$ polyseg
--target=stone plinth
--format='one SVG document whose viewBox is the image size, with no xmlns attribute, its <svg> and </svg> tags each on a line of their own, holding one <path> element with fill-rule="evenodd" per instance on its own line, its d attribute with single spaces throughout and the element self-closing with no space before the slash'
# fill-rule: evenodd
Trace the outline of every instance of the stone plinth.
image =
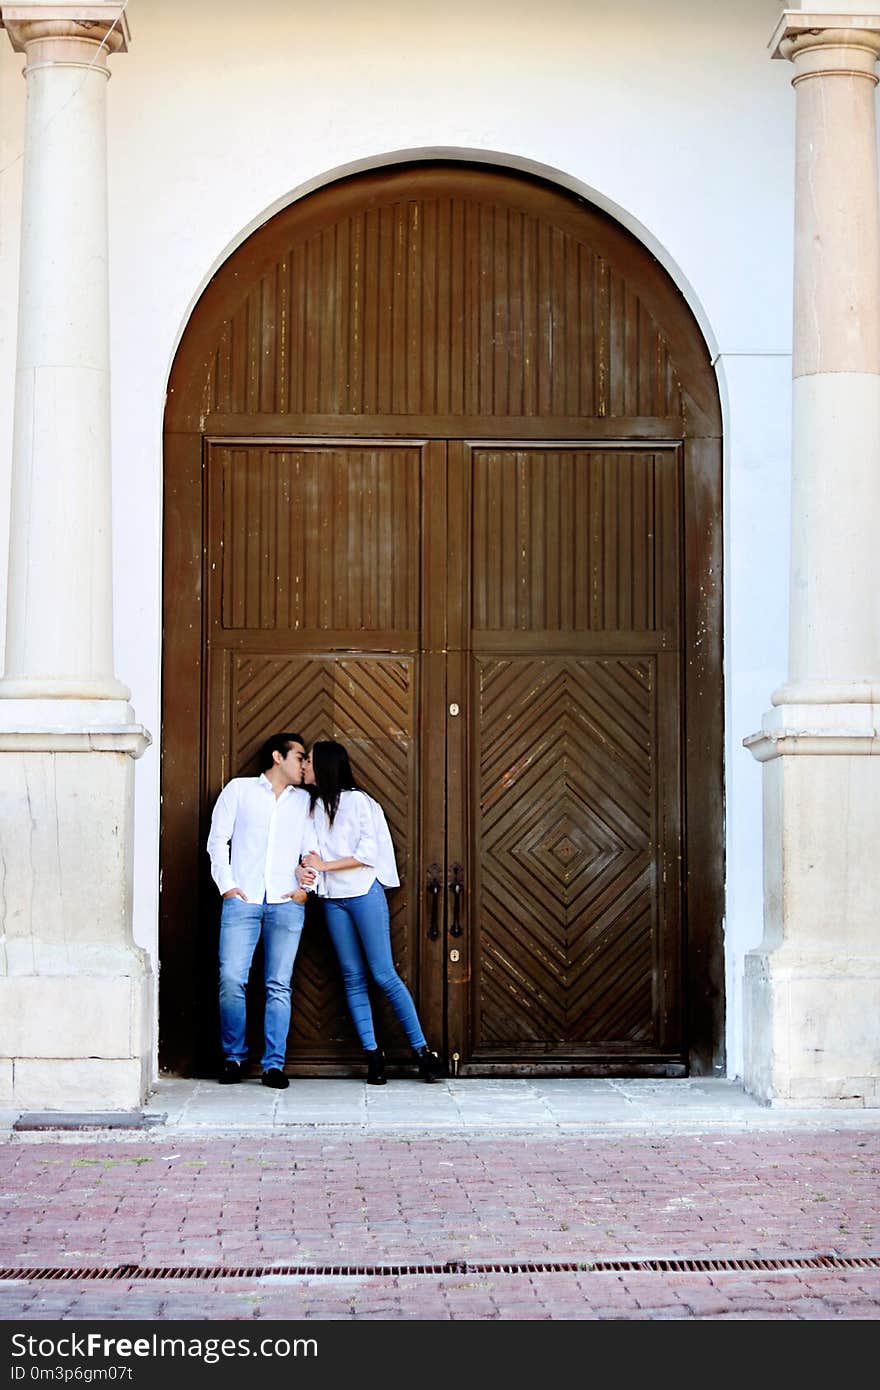
<svg viewBox="0 0 880 1390">
<path fill-rule="evenodd" d="M 13 1107 L 131 1109 L 141 1104 L 151 1081 L 153 992 L 149 958 L 131 940 L 132 862 L 132 791 L 135 758 L 149 742 L 143 730 L 132 722 L 108 723 L 104 701 L 94 704 L 105 720 L 90 727 L 22 729 L 31 702 L 0 702 L 0 818 L 4 875 L 1 906 L 4 935 L 0 956 L 0 1096 Z"/>
<path fill-rule="evenodd" d="M 745 957 L 745 1002 L 746 1085 L 754 1095 L 778 1105 L 824 1104 L 850 1106 L 880 1105 L 880 854 L 877 843 L 880 800 L 880 739 L 877 735 L 880 705 L 781 706 L 765 719 L 765 730 L 747 742 L 764 764 L 765 920 L 762 947 Z"/>
</svg>

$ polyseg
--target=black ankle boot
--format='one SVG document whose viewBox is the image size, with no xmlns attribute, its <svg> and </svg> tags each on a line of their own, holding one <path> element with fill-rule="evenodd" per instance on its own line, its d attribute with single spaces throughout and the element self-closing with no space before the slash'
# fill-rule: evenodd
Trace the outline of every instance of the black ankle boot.
<svg viewBox="0 0 880 1390">
<path fill-rule="evenodd" d="M 442 1064 L 437 1054 L 425 1046 L 415 1050 L 418 1066 L 419 1074 L 422 1080 L 429 1084 L 443 1079 L 444 1075 Z"/>
<path fill-rule="evenodd" d="M 381 1049 L 366 1050 L 367 1064 L 367 1084 L 376 1085 L 385 1085 L 387 1080 L 384 1068 L 384 1056 Z"/>
</svg>

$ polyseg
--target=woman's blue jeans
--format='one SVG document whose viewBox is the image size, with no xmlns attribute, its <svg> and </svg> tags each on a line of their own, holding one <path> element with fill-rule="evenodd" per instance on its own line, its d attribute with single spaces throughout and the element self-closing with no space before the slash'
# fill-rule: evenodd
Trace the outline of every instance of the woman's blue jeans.
<svg viewBox="0 0 880 1390">
<path fill-rule="evenodd" d="M 291 1012 L 291 977 L 304 923 L 304 905 L 292 901 L 253 903 L 232 896 L 223 900 L 219 943 L 220 973 L 219 997 L 222 1051 L 227 1060 L 242 1062 L 247 1061 L 245 988 L 257 942 L 263 936 L 265 999 L 263 1070 L 284 1067 Z"/>
<path fill-rule="evenodd" d="M 411 995 L 395 969 L 392 956 L 388 908 L 385 891 L 377 880 L 367 893 L 356 897 L 323 899 L 326 924 L 341 966 L 348 1005 L 362 1046 L 369 1051 L 377 1047 L 367 984 L 368 972 L 389 1001 L 401 1023 L 412 1048 L 424 1047 L 426 1042 Z"/>
</svg>

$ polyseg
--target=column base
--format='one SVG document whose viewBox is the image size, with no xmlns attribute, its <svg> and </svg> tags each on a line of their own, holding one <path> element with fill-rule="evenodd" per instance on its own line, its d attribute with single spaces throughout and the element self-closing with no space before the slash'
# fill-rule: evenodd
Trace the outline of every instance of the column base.
<svg viewBox="0 0 880 1390">
<path fill-rule="evenodd" d="M 749 1093 L 775 1105 L 880 1106 L 880 856 L 876 841 L 880 818 L 880 705 L 842 703 L 783 705 L 766 714 L 761 732 L 744 741 L 763 766 L 764 938 L 760 947 L 746 956 L 744 987 L 745 1039 L 744 1084 Z"/>
<path fill-rule="evenodd" d="M 138 758 L 151 743 L 151 736 L 136 720 L 134 712 L 126 700 L 92 699 L 0 699 L 0 751 L 121 751 Z"/>
<path fill-rule="evenodd" d="M 90 678 L 74 677 L 31 678 L 0 678 L 0 700 L 61 700 L 128 701 L 132 695 L 130 689 L 111 675 Z"/>
<path fill-rule="evenodd" d="M 0 978 L 0 1108 L 21 1110 L 88 1111 L 124 1111 L 140 1108 L 149 1094 L 152 1077 L 151 1021 L 153 1006 L 152 980 L 148 969 L 136 973 L 97 978 L 81 974 Z M 142 962 L 132 961 L 135 971 Z"/>
<path fill-rule="evenodd" d="M 880 701 L 875 693 L 874 700 L 830 700 L 824 703 L 814 702 L 781 703 L 765 714 L 760 731 L 743 739 L 744 745 L 759 762 L 766 763 L 778 758 L 795 757 L 870 757 L 880 755 Z M 782 687 L 779 696 L 789 689 L 805 696 L 808 692 L 806 687 Z M 853 688 L 842 686 L 833 688 L 836 694 Z M 865 692 L 877 692 L 878 687 L 865 685 Z"/>
<path fill-rule="evenodd" d="M 778 1107 L 813 1106 L 855 1108 L 880 1106 L 880 962 L 875 958 L 798 957 L 782 948 L 776 952 L 755 951 L 746 956 L 744 990 L 745 1036 L 744 1088 L 755 1097 Z"/>
<path fill-rule="evenodd" d="M 143 1066 L 135 1059 L 119 1060 L 80 1059 L 75 1061 L 59 1059 L 0 1059 L 0 1108 L 19 1111 L 52 1111 L 63 1113 L 132 1111 L 140 1109 L 149 1091 L 149 1074 L 145 1078 Z"/>
<path fill-rule="evenodd" d="M 145 1102 L 152 1077 L 154 1050 L 154 989 L 149 956 L 131 939 L 133 763 L 150 739 L 137 724 L 82 725 L 81 712 L 57 705 L 55 727 L 40 726 L 35 709 L 31 728 L 12 728 L 0 717 L 0 821 L 3 825 L 3 876 L 0 916 L 0 1105 L 23 1109 L 68 1110 L 131 1110 Z"/>
</svg>

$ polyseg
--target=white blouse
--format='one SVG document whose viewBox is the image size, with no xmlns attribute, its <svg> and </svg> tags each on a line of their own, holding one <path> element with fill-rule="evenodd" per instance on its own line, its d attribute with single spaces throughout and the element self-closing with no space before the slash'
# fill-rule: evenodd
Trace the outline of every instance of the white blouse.
<svg viewBox="0 0 880 1390">
<path fill-rule="evenodd" d="M 355 857 L 364 867 L 319 872 L 317 890 L 320 896 L 335 898 L 362 896 L 367 893 L 376 879 L 390 887 L 399 884 L 390 837 L 381 807 L 364 792 L 345 790 L 341 792 L 335 819 L 331 827 L 323 803 L 317 801 L 306 824 L 303 840 L 304 846 L 315 849 L 325 862 Z M 315 845 L 309 844 L 312 831 Z"/>
</svg>

